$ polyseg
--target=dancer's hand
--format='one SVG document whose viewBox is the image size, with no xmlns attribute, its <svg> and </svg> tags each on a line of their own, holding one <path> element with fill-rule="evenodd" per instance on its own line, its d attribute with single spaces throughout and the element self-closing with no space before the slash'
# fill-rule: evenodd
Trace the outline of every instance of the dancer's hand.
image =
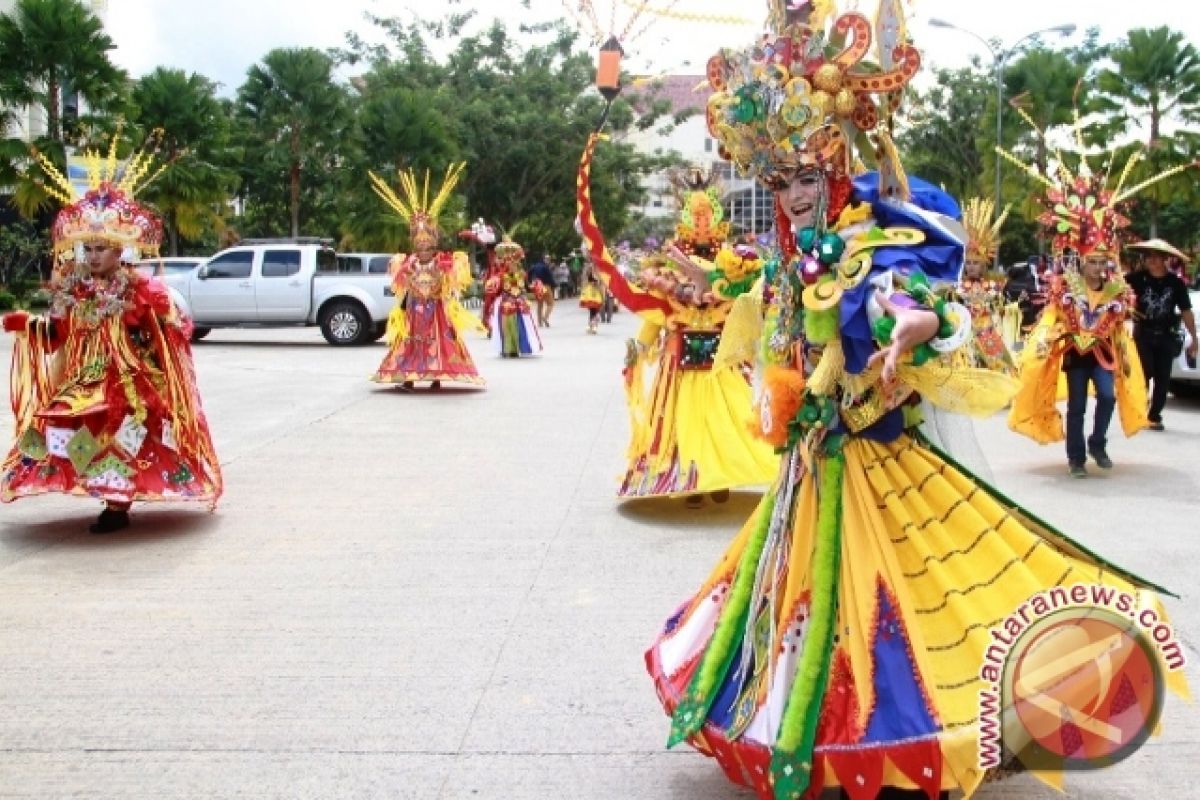
<svg viewBox="0 0 1200 800">
<path fill-rule="evenodd" d="M 674 245 L 670 245 L 666 250 L 666 254 L 670 261 L 684 273 L 697 288 L 697 297 L 710 290 L 707 272 L 695 263 L 684 253 Z"/>
<path fill-rule="evenodd" d="M 872 366 L 882 360 L 883 364 L 882 378 L 886 384 L 894 380 L 899 359 L 917 346 L 932 339 L 936 336 L 940 323 L 937 314 L 927 309 L 907 308 L 898 306 L 881 292 L 877 292 L 877 300 L 888 315 L 893 317 L 896 321 L 889 344 L 873 354 L 868 361 L 868 366 Z"/>
</svg>

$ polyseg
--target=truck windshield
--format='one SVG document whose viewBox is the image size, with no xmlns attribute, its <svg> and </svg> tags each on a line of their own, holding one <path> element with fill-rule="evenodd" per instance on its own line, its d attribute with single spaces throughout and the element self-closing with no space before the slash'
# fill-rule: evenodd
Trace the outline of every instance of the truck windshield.
<svg viewBox="0 0 1200 800">
<path fill-rule="evenodd" d="M 321 248 L 317 250 L 317 272 L 338 272 L 338 260 L 334 250 L 327 248 Z"/>
</svg>

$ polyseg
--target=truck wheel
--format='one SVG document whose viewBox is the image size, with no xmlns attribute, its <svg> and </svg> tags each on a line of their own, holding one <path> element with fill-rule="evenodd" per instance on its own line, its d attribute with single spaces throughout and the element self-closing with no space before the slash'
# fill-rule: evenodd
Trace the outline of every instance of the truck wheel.
<svg viewBox="0 0 1200 800">
<path fill-rule="evenodd" d="M 201 340 L 211 333 L 211 328 L 195 326 L 193 329 L 191 336 L 191 341 L 196 342 Z"/>
<path fill-rule="evenodd" d="M 369 335 L 371 328 L 371 321 L 364 308 L 359 304 L 352 301 L 339 301 L 331 304 L 325 309 L 321 317 L 320 325 L 323 336 L 329 344 L 336 346 L 351 346 L 364 343 Z"/>
</svg>

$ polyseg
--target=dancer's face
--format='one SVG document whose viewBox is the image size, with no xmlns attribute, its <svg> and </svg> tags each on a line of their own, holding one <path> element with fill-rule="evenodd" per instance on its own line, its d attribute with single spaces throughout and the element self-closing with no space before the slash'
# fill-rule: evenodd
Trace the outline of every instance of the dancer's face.
<svg viewBox="0 0 1200 800">
<path fill-rule="evenodd" d="M 792 224 L 794 231 L 813 226 L 815 213 L 820 192 L 822 177 L 821 173 L 814 169 L 805 169 L 797 172 L 786 187 L 777 191 L 777 196 L 780 200 L 785 213 Z"/>
<path fill-rule="evenodd" d="M 978 280 L 982 278 L 985 270 L 983 263 L 975 260 L 970 260 L 965 263 L 964 274 L 967 279 Z"/>
<path fill-rule="evenodd" d="M 104 240 L 92 240 L 83 243 L 84 255 L 89 272 L 95 277 L 107 277 L 115 272 L 120 265 L 121 248 L 115 244 Z"/>
<path fill-rule="evenodd" d="M 416 245 L 415 252 L 421 262 L 427 262 L 433 257 L 435 250 L 434 244 L 427 241 L 422 241 Z"/>
<path fill-rule="evenodd" d="M 1102 277 L 1105 270 L 1108 264 L 1108 257 L 1101 255 L 1089 255 L 1084 260 L 1081 267 L 1081 271 L 1084 278 L 1087 282 L 1092 283 L 1099 281 Z"/>
</svg>

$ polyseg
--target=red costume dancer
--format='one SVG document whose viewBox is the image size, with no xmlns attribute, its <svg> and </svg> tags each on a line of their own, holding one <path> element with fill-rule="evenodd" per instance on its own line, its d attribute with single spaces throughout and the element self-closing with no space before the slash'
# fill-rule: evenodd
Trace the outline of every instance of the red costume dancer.
<svg viewBox="0 0 1200 800">
<path fill-rule="evenodd" d="M 443 380 L 482 386 L 485 382 L 479 375 L 461 334 L 463 327 L 483 331 L 478 321 L 463 309 L 458 299 L 461 292 L 472 281 L 468 259 L 464 252 L 436 252 L 439 235 L 436 219 L 457 182 L 465 165 L 460 163 L 448 169 L 441 188 L 431 202 L 428 195 L 428 174 L 422 190 L 418 190 L 416 178 L 411 172 L 400 172 L 403 199 L 375 174 L 370 174 L 375 190 L 409 225 L 415 254 L 393 256 L 391 270 L 397 302 L 388 322 L 389 351 L 371 380 L 382 383 L 400 383 L 403 390 L 410 391 L 415 381 L 430 381 L 432 389 L 438 389 Z"/>
<path fill-rule="evenodd" d="M 150 174 L 152 157 L 141 150 L 126 165 L 116 162 L 115 142 L 107 157 L 89 152 L 88 190 L 80 199 L 74 187 L 46 158 L 38 156 L 51 181 L 50 194 L 65 203 L 52 228 L 55 262 L 50 313 L 44 318 L 17 311 L 4 317 L 3 328 L 16 334 L 11 379 L 11 400 L 16 423 L 16 443 L 4 462 L 0 491 L 2 501 L 51 492 L 91 496 L 107 503 L 91 531 L 105 534 L 129 526 L 128 508 L 134 500 L 189 500 L 216 504 L 222 490 L 221 473 L 197 390 L 189 343 L 190 322 L 180 317 L 166 289 L 158 280 L 140 275 L 128 265 L 142 257 L 156 254 L 163 234 L 159 220 L 132 199 L 135 192 L 159 173 Z"/>
<path fill-rule="evenodd" d="M 497 237 L 493 228 L 485 223 L 481 218 L 469 229 L 460 232 L 460 237 L 474 242 L 484 247 L 486 254 L 486 268 L 483 278 L 483 301 L 480 318 L 488 337 L 491 338 L 493 333 L 492 322 L 495 305 L 501 293 L 501 279 L 504 269 L 496 256 Z"/>
</svg>

